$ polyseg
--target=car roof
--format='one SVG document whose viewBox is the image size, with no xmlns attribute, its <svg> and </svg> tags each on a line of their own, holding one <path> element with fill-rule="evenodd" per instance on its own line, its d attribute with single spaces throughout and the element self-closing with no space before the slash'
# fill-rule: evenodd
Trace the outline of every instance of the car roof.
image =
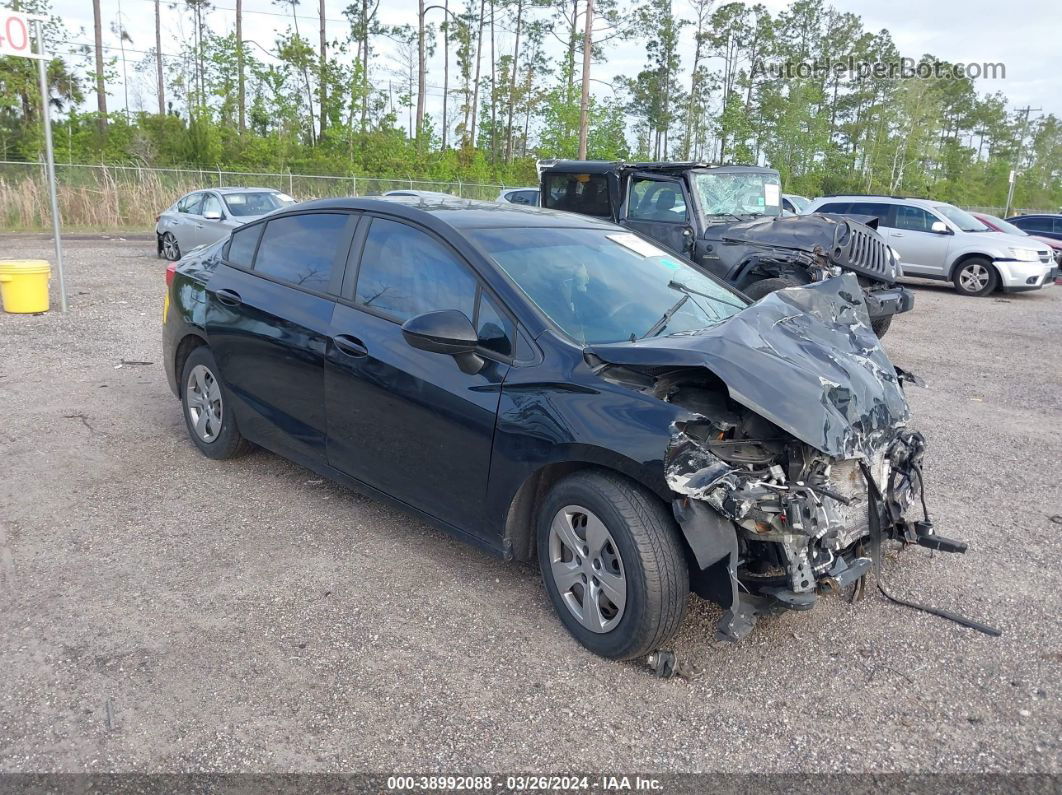
<svg viewBox="0 0 1062 795">
<path fill-rule="evenodd" d="M 1007 220 L 1015 218 L 1062 218 L 1062 213 L 1029 213 L 1011 216 Z"/>
<path fill-rule="evenodd" d="M 931 208 L 942 205 L 947 205 L 951 206 L 949 202 L 913 197 L 867 194 L 838 194 L 825 196 L 813 200 L 817 204 L 822 204 L 839 201 L 860 202 L 877 202 L 891 204 L 908 204 L 923 208 Z"/>
<path fill-rule="evenodd" d="M 538 191 L 540 187 L 536 186 L 525 186 L 527 187 L 522 187 L 504 188 L 502 192 L 507 193 L 518 191 Z"/>
<path fill-rule="evenodd" d="M 210 191 L 222 194 L 228 194 L 248 192 L 258 192 L 281 193 L 279 189 L 264 187 L 243 187 L 231 186 L 229 187 L 207 187 L 194 190 L 189 193 Z"/>
<path fill-rule="evenodd" d="M 777 169 L 758 166 L 719 164 L 714 164 L 701 161 L 655 161 L 637 162 L 593 160 L 541 160 L 538 167 L 544 172 L 582 174 L 606 174 L 615 171 L 635 171 L 639 170 L 669 172 L 695 170 L 777 174 Z"/>
<path fill-rule="evenodd" d="M 610 222 L 583 215 L 530 206 L 448 197 L 395 196 L 391 197 L 364 197 L 332 198 L 307 202 L 286 208 L 285 213 L 314 209 L 329 209 L 377 211 L 417 221 L 430 217 L 455 229 L 518 227 L 594 228 L 627 231 Z"/>
</svg>

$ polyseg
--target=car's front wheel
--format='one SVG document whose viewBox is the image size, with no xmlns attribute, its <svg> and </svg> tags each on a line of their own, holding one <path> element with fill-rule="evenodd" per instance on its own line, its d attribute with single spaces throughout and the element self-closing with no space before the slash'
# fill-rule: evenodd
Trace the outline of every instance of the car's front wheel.
<svg viewBox="0 0 1062 795">
<path fill-rule="evenodd" d="M 179 245 L 174 235 L 169 232 L 162 234 L 162 251 L 163 255 L 167 260 L 176 261 L 181 258 L 181 253 Z"/>
<path fill-rule="evenodd" d="M 774 277 L 760 280 L 747 286 L 743 291 L 748 297 L 754 300 L 758 300 L 775 291 L 797 286 L 801 286 L 805 284 L 794 277 L 786 275 L 787 276 Z"/>
<path fill-rule="evenodd" d="M 186 426 L 191 439 L 203 454 L 214 459 L 224 459 L 237 457 L 251 448 L 239 432 L 235 419 L 227 402 L 227 395 L 218 377 L 217 364 L 209 348 L 201 346 L 192 351 L 185 362 L 181 377 L 181 399 Z"/>
<path fill-rule="evenodd" d="M 998 274 L 993 266 L 987 259 L 979 258 L 971 258 L 962 263 L 956 270 L 953 279 L 955 286 L 961 294 L 975 297 L 989 294 L 997 288 L 999 281 Z"/>
<path fill-rule="evenodd" d="M 544 583 L 554 608 L 569 632 L 592 652 L 611 659 L 630 659 L 643 656 L 667 643 L 681 625 L 689 594 L 689 572 L 673 517 L 659 500 L 620 476 L 600 471 L 584 471 L 568 476 L 555 485 L 542 505 L 538 519 L 538 555 Z"/>
</svg>

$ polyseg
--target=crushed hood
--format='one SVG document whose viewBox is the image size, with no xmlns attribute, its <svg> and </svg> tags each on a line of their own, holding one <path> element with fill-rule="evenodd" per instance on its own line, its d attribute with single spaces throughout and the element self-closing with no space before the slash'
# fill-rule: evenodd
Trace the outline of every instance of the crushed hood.
<svg viewBox="0 0 1062 795">
<path fill-rule="evenodd" d="M 731 225 L 721 236 L 724 243 L 771 247 L 804 252 L 824 258 L 831 264 L 854 271 L 870 279 L 892 283 L 897 276 L 894 260 L 884 239 L 869 225 L 844 216 L 815 213 L 804 215 L 760 218 Z"/>
<path fill-rule="evenodd" d="M 892 438 L 909 417 L 908 405 L 895 369 L 872 330 L 856 276 L 847 274 L 807 286 L 774 292 L 720 324 L 706 329 L 631 342 L 591 345 L 586 351 L 609 364 L 638 368 L 705 367 L 724 382 L 732 399 L 809 445 L 835 458 L 873 457 L 873 453 Z"/>
</svg>

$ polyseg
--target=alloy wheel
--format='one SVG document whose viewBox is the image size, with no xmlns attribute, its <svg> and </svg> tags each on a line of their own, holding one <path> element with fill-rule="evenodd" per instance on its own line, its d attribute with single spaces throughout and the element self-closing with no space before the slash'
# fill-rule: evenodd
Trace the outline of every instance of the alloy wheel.
<svg viewBox="0 0 1062 795">
<path fill-rule="evenodd" d="M 223 410 L 223 402 L 220 387 L 212 372 L 205 365 L 197 365 L 190 371 L 186 391 L 186 406 L 193 430 L 201 441 L 208 443 L 215 441 L 222 430 Z"/>
<path fill-rule="evenodd" d="M 979 292 L 985 288 L 989 282 L 990 278 L 990 274 L 987 268 L 979 262 L 972 262 L 963 267 L 959 275 L 959 281 L 961 286 L 965 291 L 973 293 Z"/>
<path fill-rule="evenodd" d="M 617 545 L 603 522 L 592 512 L 582 506 L 568 505 L 558 511 L 550 526 L 548 548 L 552 577 L 562 601 L 581 626 L 595 633 L 607 633 L 619 623 L 624 613 L 627 593 L 627 585 L 624 568 Z"/>
<path fill-rule="evenodd" d="M 171 233 L 168 232 L 163 235 L 162 242 L 163 251 L 164 255 L 168 260 L 175 261 L 180 259 L 180 254 L 179 247 L 175 238 Z"/>
</svg>

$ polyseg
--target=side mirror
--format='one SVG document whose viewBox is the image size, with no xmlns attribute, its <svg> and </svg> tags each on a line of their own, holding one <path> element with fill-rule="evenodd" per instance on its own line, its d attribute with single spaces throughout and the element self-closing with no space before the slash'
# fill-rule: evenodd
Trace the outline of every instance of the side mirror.
<svg viewBox="0 0 1062 795">
<path fill-rule="evenodd" d="M 932 222 L 930 230 L 931 232 L 939 234 L 949 234 L 952 232 L 950 230 L 944 222 L 938 220 L 933 222 Z"/>
<path fill-rule="evenodd" d="M 401 328 L 403 336 L 410 347 L 434 353 L 439 353 L 453 356 L 462 372 L 470 375 L 478 373 L 486 362 L 475 352 L 478 342 L 478 336 L 471 322 L 466 315 L 458 310 L 443 310 L 418 315 L 406 321 Z"/>
<path fill-rule="evenodd" d="M 217 221 L 222 219 L 222 213 L 217 210 L 209 210 L 203 213 L 203 217 L 207 220 Z"/>
</svg>

